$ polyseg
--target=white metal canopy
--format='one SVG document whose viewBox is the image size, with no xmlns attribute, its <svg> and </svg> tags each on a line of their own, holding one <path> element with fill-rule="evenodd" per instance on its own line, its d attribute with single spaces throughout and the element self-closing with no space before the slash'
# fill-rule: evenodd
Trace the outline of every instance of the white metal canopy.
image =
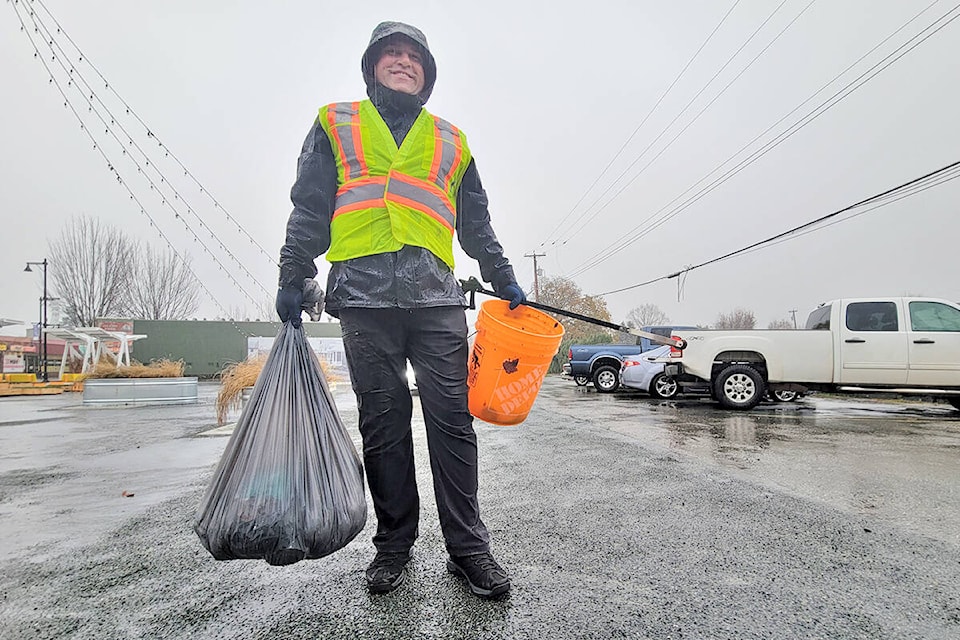
<svg viewBox="0 0 960 640">
<path fill-rule="evenodd" d="M 79 327 L 70 329 L 57 328 L 44 330 L 45 334 L 65 341 L 64 349 L 59 374 L 62 379 L 65 372 L 67 363 L 72 356 L 82 360 L 81 373 L 85 373 L 96 365 L 105 353 L 115 362 L 117 368 L 130 365 L 130 346 L 134 341 L 148 337 L 144 334 L 130 334 L 108 331 L 98 327 Z M 115 355 L 109 348 L 105 349 L 105 343 L 115 342 L 120 345 Z"/>
</svg>

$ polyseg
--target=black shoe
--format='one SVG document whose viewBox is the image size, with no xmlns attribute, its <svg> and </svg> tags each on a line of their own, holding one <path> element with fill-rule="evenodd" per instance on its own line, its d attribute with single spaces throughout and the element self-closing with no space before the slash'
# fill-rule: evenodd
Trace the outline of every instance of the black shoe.
<svg viewBox="0 0 960 640">
<path fill-rule="evenodd" d="M 472 592 L 481 597 L 491 599 L 496 598 L 510 591 L 510 581 L 507 574 L 488 551 L 483 553 L 464 556 L 450 556 L 447 561 L 447 568 L 451 573 L 464 577 L 467 581 Z"/>
<path fill-rule="evenodd" d="M 373 593 L 386 593 L 394 590 L 404 582 L 405 576 L 405 568 L 411 556 L 409 551 L 402 552 L 378 552 L 366 571 L 366 579 L 368 590 Z"/>
</svg>

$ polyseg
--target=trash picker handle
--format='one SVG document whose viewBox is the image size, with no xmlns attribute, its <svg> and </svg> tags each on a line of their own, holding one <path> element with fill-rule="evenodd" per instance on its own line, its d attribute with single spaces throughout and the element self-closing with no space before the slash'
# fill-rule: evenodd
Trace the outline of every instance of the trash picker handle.
<svg viewBox="0 0 960 640">
<path fill-rule="evenodd" d="M 591 317 L 529 300 L 521 304 L 544 311 L 554 313 L 630 334 L 634 336 L 647 339 L 654 343 L 661 345 L 667 345 L 682 350 L 687 346 L 686 340 L 678 338 L 666 337 L 661 335 L 636 329 Z M 479 292 L 490 296 L 503 299 L 496 292 L 484 288 L 482 284 L 473 276 L 468 279 L 460 281 L 464 293 L 469 293 L 469 308 L 475 308 L 475 293 Z"/>
</svg>

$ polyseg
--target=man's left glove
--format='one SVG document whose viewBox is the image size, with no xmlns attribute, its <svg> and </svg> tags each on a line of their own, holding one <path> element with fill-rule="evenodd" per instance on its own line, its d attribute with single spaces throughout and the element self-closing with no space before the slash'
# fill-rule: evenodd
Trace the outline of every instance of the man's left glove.
<svg viewBox="0 0 960 640">
<path fill-rule="evenodd" d="M 524 292 L 517 283 L 512 282 L 505 285 L 499 290 L 496 292 L 500 298 L 510 301 L 509 308 L 511 311 L 521 304 L 526 302 L 526 296 Z"/>
</svg>

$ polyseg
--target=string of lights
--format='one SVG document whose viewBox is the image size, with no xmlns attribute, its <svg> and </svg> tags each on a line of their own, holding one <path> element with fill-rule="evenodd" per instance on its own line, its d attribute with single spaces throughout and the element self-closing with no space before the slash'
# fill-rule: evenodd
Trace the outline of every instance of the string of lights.
<svg viewBox="0 0 960 640">
<path fill-rule="evenodd" d="M 198 215 L 149 157 L 98 96 L 95 91 L 71 63 L 69 68 L 63 60 L 68 60 L 67 55 L 49 29 L 30 11 L 28 15 L 36 34 L 44 39 L 51 54 L 51 61 L 55 61 L 67 76 L 67 86 L 76 89 L 86 105 L 87 111 L 95 116 L 104 130 L 104 134 L 112 138 L 119 145 L 122 155 L 133 163 L 138 173 L 147 181 L 150 191 L 156 192 L 163 207 L 170 209 L 174 216 L 234 285 L 251 300 L 256 301 L 234 277 L 189 222 L 175 203 L 181 203 L 218 246 L 260 290 L 270 296 L 270 291 L 260 283 L 241 260 L 231 252 L 217 235 Z M 117 163 L 108 160 L 107 169 L 116 176 L 117 182 L 122 182 Z M 127 147 L 131 147 L 143 157 L 142 164 L 133 153 L 127 153 Z M 119 128 L 127 141 L 126 146 L 114 128 Z M 151 172 L 159 176 L 159 183 L 150 176 Z M 164 192 L 164 186 L 172 191 L 172 197 Z M 145 133 L 149 139 L 153 135 L 148 128 Z M 70 98 L 65 94 L 64 99 L 69 102 Z M 100 110 L 106 111 L 106 117 Z"/>
<path fill-rule="evenodd" d="M 253 246 L 274 266 L 279 266 L 275 256 L 268 252 L 213 195 L 183 163 L 166 144 L 159 139 L 136 112 L 106 79 L 96 66 L 82 51 L 46 6 L 42 0 L 26 0 L 40 6 L 53 22 L 58 34 L 62 34 L 77 53 L 80 62 L 89 66 L 104 85 L 120 102 L 125 109 L 126 114 L 132 116 L 146 131 L 151 132 L 151 136 L 168 157 L 172 159 L 183 172 L 184 176 L 189 178 L 198 189 L 201 194 L 206 196 L 211 202 L 214 208 L 224 214 L 226 220 L 236 227 L 237 231 L 246 237 Z"/>
<path fill-rule="evenodd" d="M 84 122 L 80 114 L 68 98 L 66 91 L 43 55 L 33 36 L 27 26 L 17 7 L 19 3 L 15 0 L 12 4 L 23 31 L 34 50 L 34 57 L 40 61 L 49 78 L 49 83 L 54 86 L 63 98 L 65 107 L 69 109 L 80 124 L 80 128 L 93 144 L 94 150 L 98 152 L 108 166 L 112 166 L 112 162 Z M 173 253 L 185 266 L 195 278 L 199 286 L 203 290 L 218 309 L 224 314 L 224 318 L 229 318 L 230 314 L 213 293 L 198 276 L 191 265 L 177 249 L 167 235 L 149 212 L 147 207 L 124 180 L 118 176 L 118 182 L 128 194 L 130 199 L 139 209 L 140 213 L 146 217 L 150 225 Z M 249 337 L 236 323 L 231 320 L 233 326 L 242 336 Z M 39 34 L 39 28 L 35 33 Z"/>
</svg>

